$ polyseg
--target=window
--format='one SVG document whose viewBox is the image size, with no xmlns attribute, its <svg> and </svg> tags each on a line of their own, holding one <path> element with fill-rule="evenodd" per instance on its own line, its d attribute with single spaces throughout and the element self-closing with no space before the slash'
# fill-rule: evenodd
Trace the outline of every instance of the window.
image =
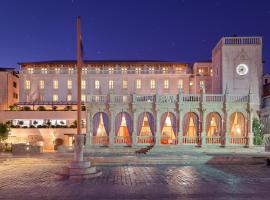
<svg viewBox="0 0 270 200">
<path fill-rule="evenodd" d="M 127 68 L 126 67 L 122 67 L 121 70 L 122 74 L 126 74 L 127 72 Z"/>
<path fill-rule="evenodd" d="M 268 84 L 268 79 L 265 79 L 265 84 Z"/>
<path fill-rule="evenodd" d="M 193 86 L 193 81 L 190 81 L 189 85 L 192 86 Z"/>
<path fill-rule="evenodd" d="M 114 73 L 114 69 L 112 67 L 108 68 L 108 70 L 109 74 L 113 74 Z"/>
<path fill-rule="evenodd" d="M 151 89 L 155 89 L 156 85 L 156 81 L 154 80 L 150 80 L 150 87 Z"/>
<path fill-rule="evenodd" d="M 136 81 L 136 87 L 137 89 L 141 89 L 141 81 L 142 80 L 138 79 Z"/>
<path fill-rule="evenodd" d="M 14 99 L 18 99 L 18 94 L 17 93 L 13 93 L 13 97 Z"/>
<path fill-rule="evenodd" d="M 168 89 L 169 87 L 169 80 L 164 80 L 164 89 Z"/>
<path fill-rule="evenodd" d="M 176 73 L 181 73 L 183 69 L 182 67 L 176 67 Z"/>
<path fill-rule="evenodd" d="M 33 74 L 34 70 L 33 68 L 28 68 L 27 71 L 28 69 L 28 74 Z"/>
<path fill-rule="evenodd" d="M 44 80 L 39 80 L 39 89 L 44 89 Z"/>
<path fill-rule="evenodd" d="M 86 96 L 87 95 L 83 94 L 81 96 L 81 101 L 85 102 L 86 100 Z"/>
<path fill-rule="evenodd" d="M 26 96 L 26 102 L 30 102 L 30 97 L 28 93 Z"/>
<path fill-rule="evenodd" d="M 113 89 L 114 85 L 114 81 L 113 80 L 109 80 L 109 89 Z"/>
<path fill-rule="evenodd" d="M 74 69 L 70 67 L 69 69 L 68 67 L 68 72 L 69 74 L 73 74 L 74 73 Z"/>
<path fill-rule="evenodd" d="M 67 101 L 72 101 L 72 95 L 68 94 L 70 95 L 67 95 Z"/>
<path fill-rule="evenodd" d="M 16 88 L 17 88 L 17 83 L 13 81 L 13 87 Z"/>
<path fill-rule="evenodd" d="M 204 88 L 205 84 L 205 81 L 202 80 L 199 82 L 200 88 Z"/>
<path fill-rule="evenodd" d="M 210 76 L 213 76 L 213 69 L 210 69 Z"/>
<path fill-rule="evenodd" d="M 31 83 L 30 80 L 25 80 L 25 89 L 29 90 L 30 88 Z"/>
<path fill-rule="evenodd" d="M 60 68 L 56 67 L 55 69 L 55 73 L 58 74 L 60 73 Z"/>
<path fill-rule="evenodd" d="M 162 70 L 163 75 L 164 74 L 168 73 L 168 67 L 163 67 Z"/>
<path fill-rule="evenodd" d="M 205 71 L 203 69 L 199 68 L 198 72 L 199 70 L 199 73 L 203 73 Z"/>
<path fill-rule="evenodd" d="M 123 97 L 123 101 L 125 104 L 128 100 L 128 98 L 125 94 Z"/>
<path fill-rule="evenodd" d="M 59 95 L 55 94 L 53 96 L 53 101 L 58 101 L 58 96 Z"/>
<path fill-rule="evenodd" d="M 43 68 L 45 67 L 41 68 L 41 73 L 43 74 L 47 74 L 47 68 Z"/>
<path fill-rule="evenodd" d="M 81 80 L 81 89 L 85 89 L 86 87 L 86 81 L 85 80 Z"/>
<path fill-rule="evenodd" d="M 155 69 L 154 67 L 150 67 L 149 70 L 150 75 L 151 74 L 154 73 Z"/>
<path fill-rule="evenodd" d="M 135 72 L 136 70 L 136 74 L 140 74 L 141 72 L 141 68 L 140 67 L 136 67 Z"/>
<path fill-rule="evenodd" d="M 95 70 L 97 75 L 98 74 L 101 72 L 100 68 L 97 67 Z"/>
<path fill-rule="evenodd" d="M 178 89 L 182 89 L 183 87 L 183 80 L 181 79 L 179 80 L 178 81 Z"/>
<path fill-rule="evenodd" d="M 82 74 L 87 74 L 87 68 L 83 67 L 85 68 L 82 68 Z"/>
<path fill-rule="evenodd" d="M 100 81 L 99 80 L 95 80 L 95 89 L 99 89 L 100 87 Z"/>
<path fill-rule="evenodd" d="M 53 89 L 58 89 L 58 80 L 54 80 L 53 83 Z"/>
<path fill-rule="evenodd" d="M 72 80 L 67 80 L 67 89 L 72 89 Z"/>
<path fill-rule="evenodd" d="M 39 101 L 44 101 L 44 95 L 39 95 Z"/>
<path fill-rule="evenodd" d="M 128 81 L 127 80 L 123 80 L 122 83 L 122 87 L 123 89 L 127 89 L 128 87 Z"/>
</svg>

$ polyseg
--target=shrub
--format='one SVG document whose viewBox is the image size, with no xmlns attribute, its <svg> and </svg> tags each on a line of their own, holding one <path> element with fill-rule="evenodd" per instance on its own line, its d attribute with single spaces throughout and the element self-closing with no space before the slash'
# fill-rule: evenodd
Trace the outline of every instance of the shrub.
<svg viewBox="0 0 270 200">
<path fill-rule="evenodd" d="M 45 106 L 40 106 L 36 109 L 39 111 L 46 111 L 46 110 Z"/>
<path fill-rule="evenodd" d="M 23 111 L 31 111 L 31 108 L 28 106 L 24 106 L 23 109 Z"/>
<path fill-rule="evenodd" d="M 254 145 L 262 145 L 264 141 L 263 140 L 263 135 L 262 130 L 263 126 L 259 119 L 255 118 L 254 117 L 252 124 L 252 131 L 254 134 L 254 139 L 253 141 Z"/>
<path fill-rule="evenodd" d="M 15 111 L 19 108 L 18 107 L 15 103 L 14 105 L 10 105 L 9 108 L 11 111 Z"/>
<path fill-rule="evenodd" d="M 81 106 L 81 111 L 85 111 L 86 110 L 86 106 Z"/>
<path fill-rule="evenodd" d="M 10 130 L 7 124 L 1 123 L 0 124 L 0 143 L 8 138 L 8 133 L 9 135 Z"/>
<path fill-rule="evenodd" d="M 57 110 L 57 106 L 52 106 L 52 110 Z"/>
<path fill-rule="evenodd" d="M 33 125 L 30 125 L 30 128 L 37 128 Z"/>
<path fill-rule="evenodd" d="M 68 111 L 72 110 L 72 106 L 67 106 L 63 109 L 66 111 Z"/>
<path fill-rule="evenodd" d="M 27 126 L 23 126 L 22 128 L 29 128 Z"/>
</svg>

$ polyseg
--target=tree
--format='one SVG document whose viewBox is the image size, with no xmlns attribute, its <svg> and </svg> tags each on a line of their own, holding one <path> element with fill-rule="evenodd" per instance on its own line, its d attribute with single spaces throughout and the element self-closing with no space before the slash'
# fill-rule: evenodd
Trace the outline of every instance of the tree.
<svg viewBox="0 0 270 200">
<path fill-rule="evenodd" d="M 254 138 L 253 143 L 256 145 L 262 145 L 263 143 L 263 135 L 262 130 L 263 126 L 259 119 L 255 118 L 254 117 L 252 124 L 252 131 L 254 134 Z"/>
<path fill-rule="evenodd" d="M 1 143 L 8 138 L 8 133 L 9 135 L 10 130 L 8 125 L 3 123 L 0 123 L 0 143 Z"/>
</svg>

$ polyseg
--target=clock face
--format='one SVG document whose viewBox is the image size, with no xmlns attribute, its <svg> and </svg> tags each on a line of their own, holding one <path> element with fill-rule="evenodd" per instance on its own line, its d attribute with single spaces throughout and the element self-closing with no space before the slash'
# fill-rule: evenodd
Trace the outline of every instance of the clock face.
<svg viewBox="0 0 270 200">
<path fill-rule="evenodd" d="M 248 72 L 248 66 L 245 64 L 239 64 L 236 68 L 236 70 L 237 74 L 243 76 L 241 75 L 246 75 Z"/>
</svg>

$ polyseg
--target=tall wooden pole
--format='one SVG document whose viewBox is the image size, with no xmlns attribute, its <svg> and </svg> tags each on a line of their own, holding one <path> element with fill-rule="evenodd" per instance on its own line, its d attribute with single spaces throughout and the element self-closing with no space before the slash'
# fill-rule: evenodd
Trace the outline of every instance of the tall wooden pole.
<svg viewBox="0 0 270 200">
<path fill-rule="evenodd" d="M 81 72 L 82 64 L 81 39 L 80 21 L 80 17 L 78 17 L 77 22 L 77 134 L 81 134 Z"/>
</svg>

